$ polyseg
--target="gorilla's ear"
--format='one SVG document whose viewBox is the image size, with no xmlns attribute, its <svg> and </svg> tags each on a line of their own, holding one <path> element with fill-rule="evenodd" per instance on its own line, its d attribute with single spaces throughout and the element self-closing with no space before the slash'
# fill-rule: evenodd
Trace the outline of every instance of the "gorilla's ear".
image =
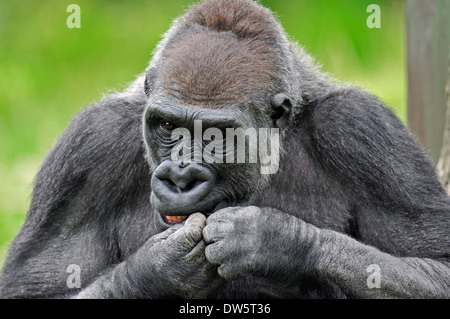
<svg viewBox="0 0 450 319">
<path fill-rule="evenodd" d="M 271 117 L 275 126 L 283 130 L 288 124 L 289 115 L 291 114 L 292 104 L 290 100 L 284 93 L 279 93 L 273 96 L 272 101 L 273 112 Z"/>
</svg>

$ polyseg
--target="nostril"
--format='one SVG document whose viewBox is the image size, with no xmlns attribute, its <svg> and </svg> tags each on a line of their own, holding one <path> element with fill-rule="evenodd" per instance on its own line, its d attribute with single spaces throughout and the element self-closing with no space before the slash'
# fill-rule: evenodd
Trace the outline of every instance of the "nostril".
<svg viewBox="0 0 450 319">
<path fill-rule="evenodd" d="M 190 163 L 189 162 L 185 162 L 181 161 L 181 163 L 179 165 L 180 168 L 184 168 L 188 166 Z"/>
</svg>

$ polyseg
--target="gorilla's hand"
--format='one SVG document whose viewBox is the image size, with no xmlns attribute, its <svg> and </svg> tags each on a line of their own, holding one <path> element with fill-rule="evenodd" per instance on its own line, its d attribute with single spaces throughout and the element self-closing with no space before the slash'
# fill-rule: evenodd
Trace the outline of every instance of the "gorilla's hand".
<svg viewBox="0 0 450 319">
<path fill-rule="evenodd" d="M 263 277 L 270 280 L 282 277 L 288 279 L 294 280 L 310 269 L 315 258 L 311 256 L 312 246 L 317 244 L 320 230 L 315 226 L 308 224 L 297 218 L 272 208 L 261 208 L 253 206 L 248 207 L 231 207 L 220 210 L 211 215 L 207 220 L 207 224 L 203 230 L 203 236 L 208 245 L 206 249 L 206 257 L 211 263 L 218 264 L 218 274 L 226 280 L 233 280 L 248 275 Z"/>
<path fill-rule="evenodd" d="M 170 228 L 164 232 L 153 237 L 144 245 L 143 249 L 148 249 L 146 261 L 149 265 L 148 269 L 152 271 L 151 277 L 160 281 L 165 281 L 155 285 L 161 289 L 166 290 L 168 296 L 173 295 L 184 298 L 204 298 L 220 286 L 223 281 L 217 275 L 216 266 L 208 262 L 205 257 L 205 243 L 202 237 L 202 231 L 206 221 L 205 216 L 199 213 L 195 213 L 188 218 L 184 226 L 180 227 L 177 225 Z M 140 265 L 141 268 L 147 265 Z M 147 284 L 152 285 L 152 281 Z"/>
<path fill-rule="evenodd" d="M 205 255 L 206 244 L 202 237 L 202 231 L 206 221 L 205 216 L 199 213 L 191 214 L 183 226 L 179 224 L 175 225 L 163 232 L 152 237 L 133 255 L 127 260 L 119 264 L 109 273 L 101 277 L 79 294 L 78 298 L 104 297 L 109 298 L 159 298 L 170 297 L 193 298 L 205 298 L 226 282 L 218 276 L 216 266 L 207 261 Z"/>
</svg>

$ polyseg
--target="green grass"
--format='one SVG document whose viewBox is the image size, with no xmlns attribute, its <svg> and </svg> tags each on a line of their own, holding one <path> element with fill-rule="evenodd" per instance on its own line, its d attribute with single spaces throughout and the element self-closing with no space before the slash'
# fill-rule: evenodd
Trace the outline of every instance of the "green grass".
<svg viewBox="0 0 450 319">
<path fill-rule="evenodd" d="M 192 1 L 188 0 L 140 1 L 89 1 L 20 0 L 16 1 L 0 1 L 0 258 L 0 268 L 7 248 L 23 222 L 30 200 L 33 179 L 46 154 L 75 114 L 87 105 L 100 99 L 104 93 L 123 88 L 146 68 L 152 52 L 164 32 L 169 28 L 171 21 L 185 10 Z M 263 4 L 270 7 L 276 13 L 291 39 L 299 43 L 322 65 L 322 69 L 341 81 L 349 81 L 364 87 L 382 99 L 405 121 L 406 117 L 406 88 L 403 1 L 350 0 L 290 1 L 261 0 Z M 366 25 L 366 8 L 371 3 L 378 3 L 381 8 L 382 29 L 368 29 Z M 66 8 L 70 3 L 77 3 L 81 8 L 81 29 L 67 29 L 66 22 L 68 15 Z"/>
</svg>

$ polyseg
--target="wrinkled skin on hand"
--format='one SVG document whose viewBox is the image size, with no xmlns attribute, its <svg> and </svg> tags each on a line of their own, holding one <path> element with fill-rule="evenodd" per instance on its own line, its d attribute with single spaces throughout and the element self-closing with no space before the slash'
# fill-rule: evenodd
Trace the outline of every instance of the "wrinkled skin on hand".
<svg viewBox="0 0 450 319">
<path fill-rule="evenodd" d="M 159 260 L 155 262 L 152 268 L 155 272 L 153 276 L 167 281 L 165 286 L 168 291 L 176 291 L 175 295 L 184 298 L 206 298 L 211 292 L 216 290 L 223 282 L 217 275 L 217 267 L 206 260 L 205 253 L 206 244 L 202 237 L 202 230 L 206 223 L 206 217 L 198 212 L 190 216 L 184 226 L 177 225 L 170 228 L 164 232 L 150 239 L 146 244 L 151 252 L 147 255 L 154 256 L 158 256 Z"/>
<path fill-rule="evenodd" d="M 205 252 L 207 260 L 218 265 L 218 275 L 227 280 L 233 280 L 248 275 L 269 279 L 290 278 L 295 281 L 311 267 L 311 260 L 315 260 L 310 255 L 311 249 L 318 239 L 319 229 L 314 226 L 310 225 L 295 217 L 281 212 L 272 208 L 261 208 L 253 206 L 247 207 L 232 207 L 219 210 L 207 219 L 207 224 L 203 230 L 203 237 L 208 245 Z M 293 247 L 292 242 L 299 243 Z"/>
</svg>

